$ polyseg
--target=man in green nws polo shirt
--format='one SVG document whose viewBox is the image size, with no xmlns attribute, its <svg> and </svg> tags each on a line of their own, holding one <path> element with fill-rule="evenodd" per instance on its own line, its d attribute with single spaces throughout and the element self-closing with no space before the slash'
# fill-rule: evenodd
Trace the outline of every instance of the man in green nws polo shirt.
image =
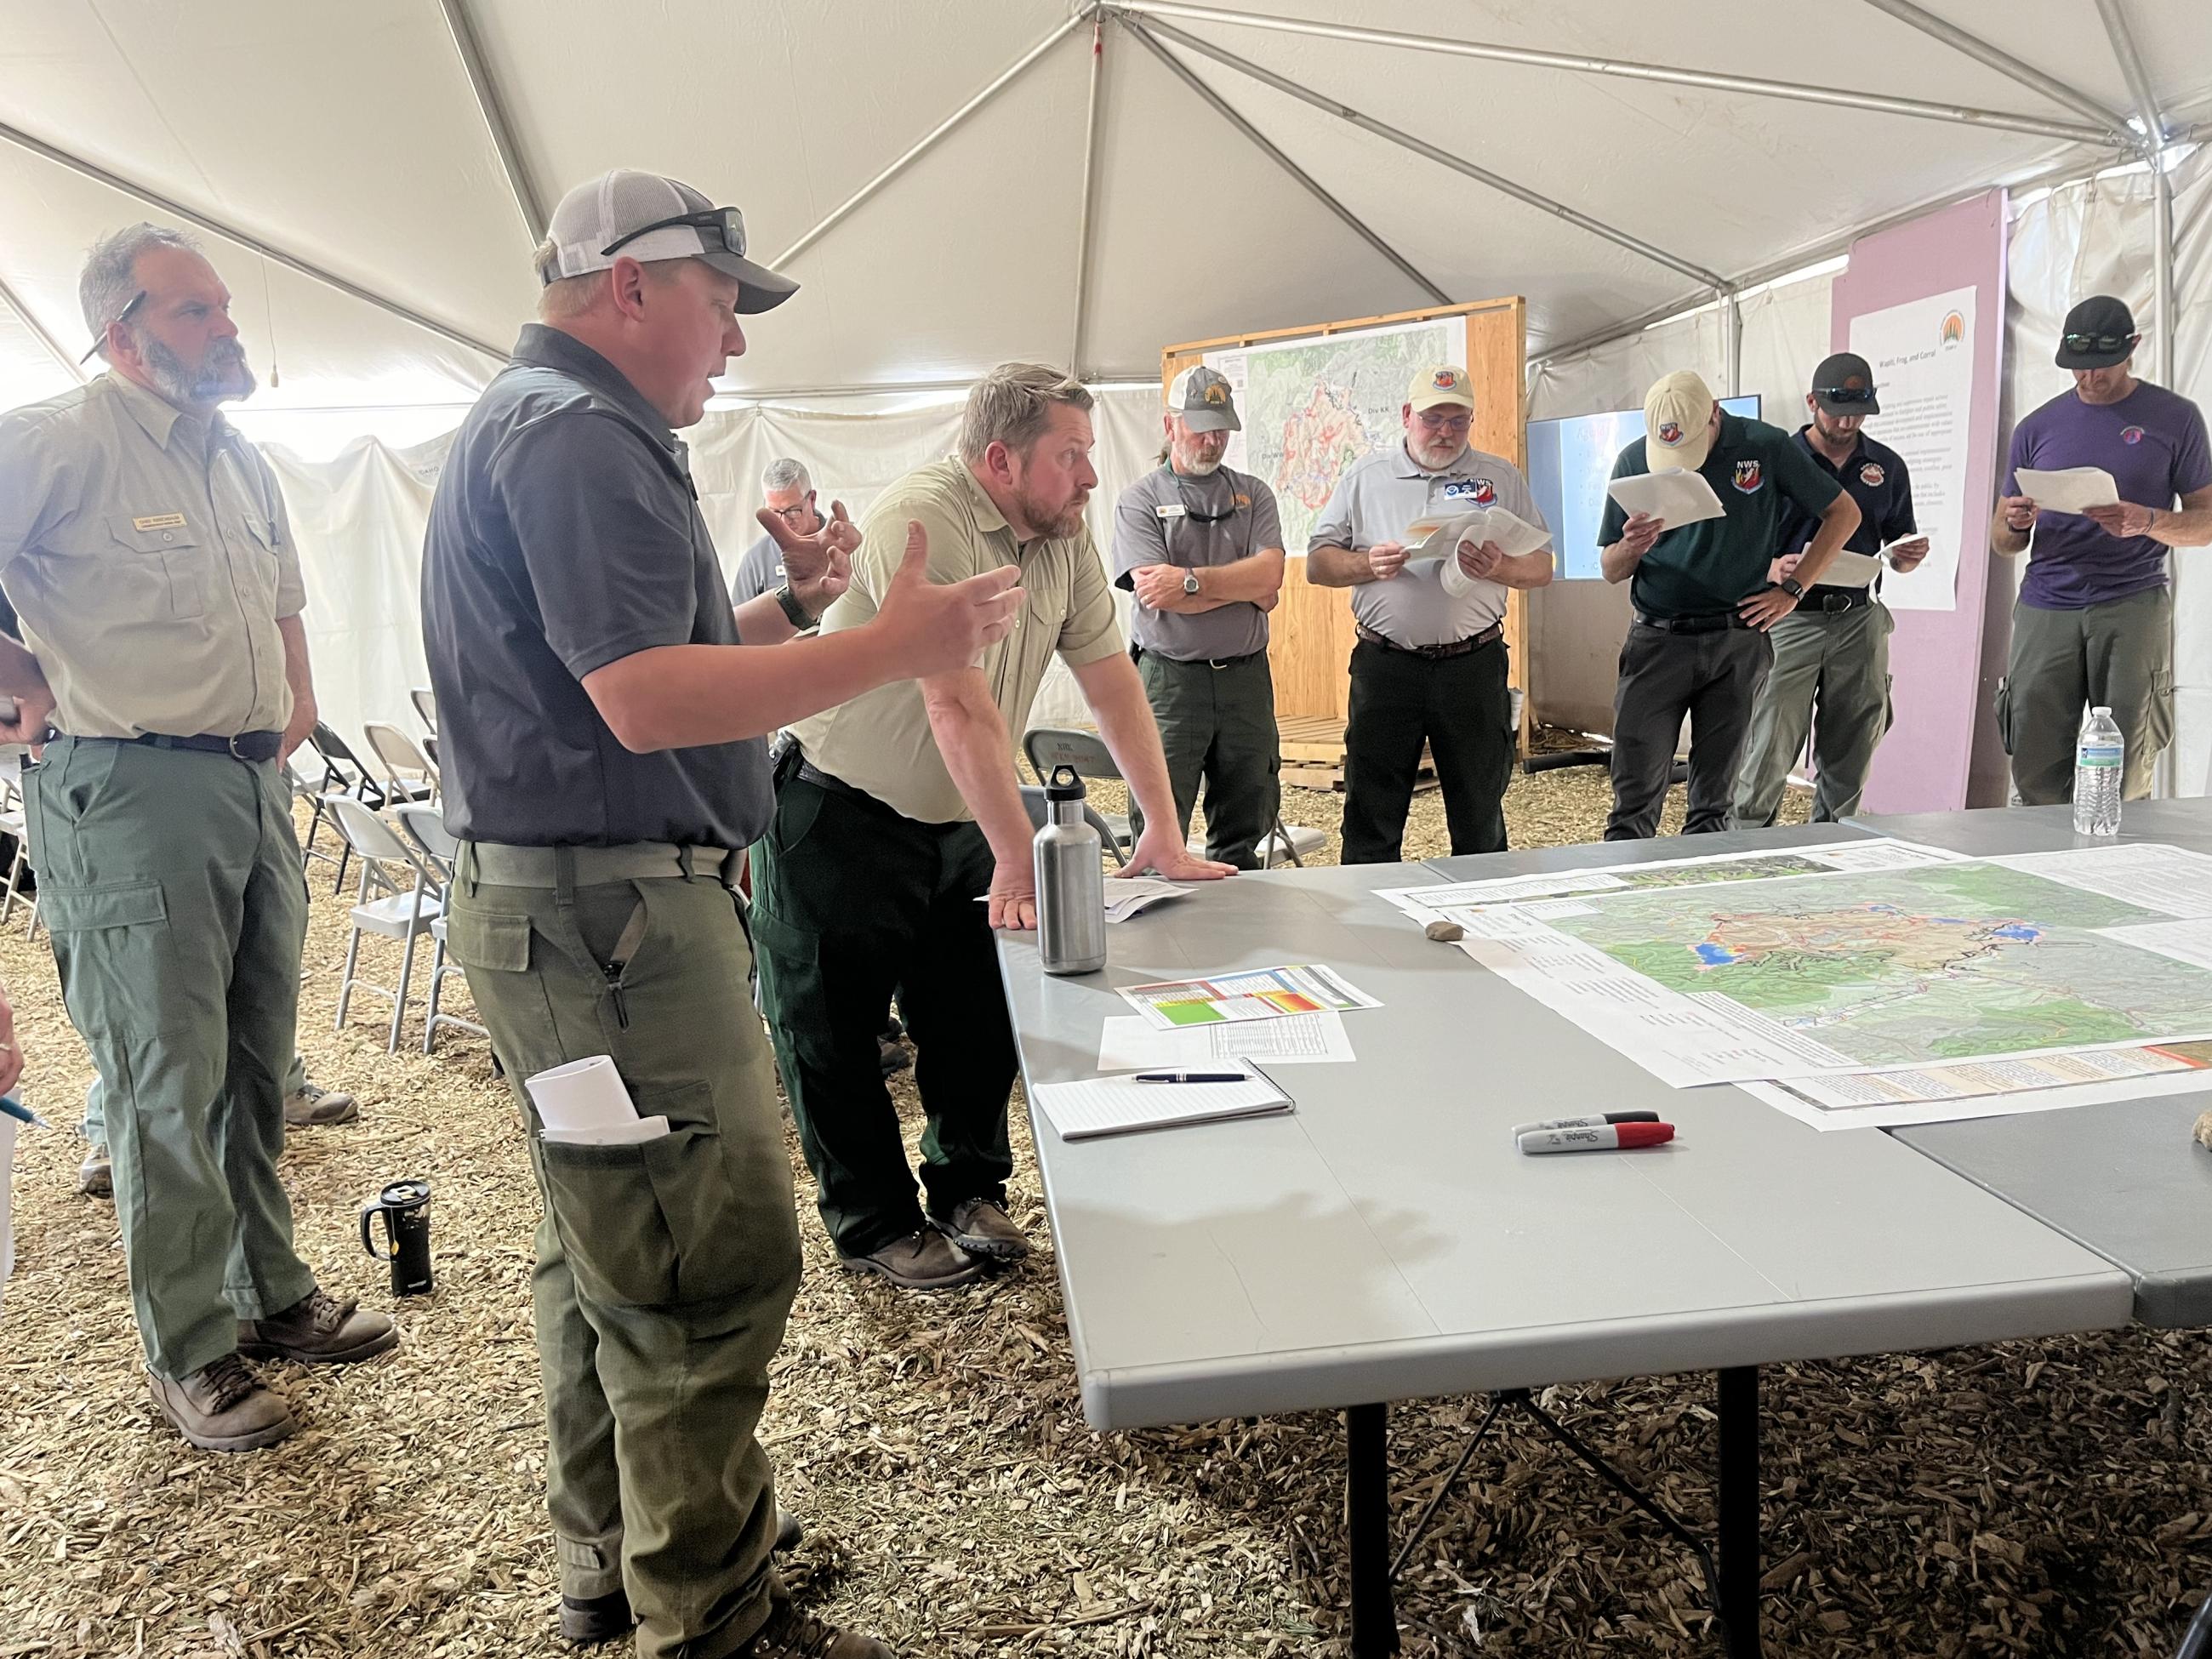
<svg viewBox="0 0 2212 1659">
<path fill-rule="evenodd" d="M 1656 831 L 1684 716 L 1692 720 L 1686 835 L 1726 830 L 1735 781 L 1753 706 L 1773 662 L 1767 629 L 1790 613 L 1861 522 L 1859 507 L 1782 428 L 1723 412 L 1698 374 L 1682 370 L 1657 380 L 1645 398 L 1646 436 L 1624 449 L 1611 475 L 1615 481 L 1676 469 L 1701 475 L 1720 502 L 1722 514 L 1669 527 L 1662 517 L 1626 511 L 1609 490 L 1600 534 L 1602 573 L 1609 582 L 1632 581 L 1632 622 L 1619 661 L 1612 761 L 1614 805 L 1604 834 L 1607 840 L 1650 838 Z M 1788 505 L 1794 504 L 1820 521 L 1793 574 L 1769 582 Z"/>
</svg>

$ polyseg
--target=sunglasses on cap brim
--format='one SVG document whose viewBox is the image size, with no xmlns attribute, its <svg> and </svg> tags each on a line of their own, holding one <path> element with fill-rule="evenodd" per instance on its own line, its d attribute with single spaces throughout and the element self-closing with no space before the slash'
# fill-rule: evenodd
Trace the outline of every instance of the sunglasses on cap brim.
<svg viewBox="0 0 2212 1659">
<path fill-rule="evenodd" d="M 1824 402 L 1848 404 L 1870 404 L 1875 400 L 1876 392 L 1873 387 L 1814 387 L 1814 398 Z"/>
<path fill-rule="evenodd" d="M 666 218 L 637 228 L 599 250 L 602 257 L 611 256 L 628 244 L 659 229 L 681 227 L 690 228 L 707 234 L 710 243 L 718 240 L 721 248 L 739 258 L 745 255 L 746 239 L 741 210 L 733 207 L 713 209 Z"/>
<path fill-rule="evenodd" d="M 2068 333 L 2062 337 L 2062 347 L 2069 352 L 2101 355 L 2120 351 L 2132 347 L 2141 337 L 2136 334 L 2120 335 Z"/>
</svg>

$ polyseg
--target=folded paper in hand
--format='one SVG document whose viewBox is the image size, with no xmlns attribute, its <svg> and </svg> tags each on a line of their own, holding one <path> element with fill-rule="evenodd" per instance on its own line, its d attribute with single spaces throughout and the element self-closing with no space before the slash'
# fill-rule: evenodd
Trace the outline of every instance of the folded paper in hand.
<svg viewBox="0 0 2212 1659">
<path fill-rule="evenodd" d="M 1840 550 L 1820 575 L 1819 585 L 1856 588 L 1867 587 L 1881 570 L 1881 560 L 1877 556 Z"/>
<path fill-rule="evenodd" d="M 1607 485 L 1607 494 L 1631 515 L 1641 513 L 1661 520 L 1668 529 L 1725 515 L 1720 500 L 1701 473 L 1676 467 L 1642 475 L 1632 475 L 1613 479 Z"/>
<path fill-rule="evenodd" d="M 574 1145 L 629 1145 L 658 1139 L 670 1132 L 665 1115 L 641 1119 L 627 1088 L 610 1056 L 599 1054 L 532 1075 L 524 1085 L 543 1125 L 541 1138 L 550 1143 Z"/>
<path fill-rule="evenodd" d="M 1516 556 L 1552 545 L 1552 533 L 1523 520 L 1503 507 L 1492 506 L 1449 516 L 1427 516 L 1409 523 L 1405 532 L 1408 557 L 1451 558 L 1462 544 L 1494 543 L 1507 556 Z"/>
<path fill-rule="evenodd" d="M 2119 501 L 2116 483 L 2110 472 L 2098 467 L 2077 467 L 2051 471 L 2020 468 L 2016 474 L 2018 491 L 2034 501 L 2039 509 L 2060 513 L 2080 514 L 2090 507 L 2118 505 Z"/>
</svg>

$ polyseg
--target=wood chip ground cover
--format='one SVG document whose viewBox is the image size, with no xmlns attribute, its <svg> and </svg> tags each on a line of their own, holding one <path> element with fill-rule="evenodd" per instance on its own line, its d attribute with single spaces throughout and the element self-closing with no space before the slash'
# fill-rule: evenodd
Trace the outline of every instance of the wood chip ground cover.
<svg viewBox="0 0 2212 1659">
<path fill-rule="evenodd" d="M 364 998 L 345 1032 L 331 1030 L 346 914 L 319 864 L 301 1036 L 315 1079 L 362 1097 L 358 1124 L 295 1134 L 284 1161 L 302 1252 L 332 1291 L 392 1306 L 382 1269 L 359 1249 L 356 1206 L 389 1179 L 431 1179 L 437 1294 L 398 1304 L 405 1344 L 374 1364 L 326 1373 L 264 1367 L 307 1426 L 272 1452 L 219 1458 L 185 1448 L 145 1399 L 112 1207 L 75 1195 L 73 1136 L 27 1133 L 15 1176 L 21 1259 L 0 1319 L 0 1659 L 370 1655 L 404 1659 L 552 1659 L 555 1579 L 543 1508 L 544 1447 L 527 1289 L 535 1200 L 513 1110 L 480 1041 L 447 1031 L 435 1057 L 385 1055 L 377 1007 Z M 787 1504 L 810 1528 L 789 1574 L 809 1604 L 923 1656 L 1342 1656 L 1341 1431 L 1323 1414 L 1101 1437 L 1082 1424 L 1044 1217 L 1018 1109 L 1016 1210 L 1042 1249 L 1023 1271 L 938 1298 L 910 1297 L 838 1272 L 818 1223 L 803 1203 L 806 1268 L 764 1427 Z M 1789 1656 L 2166 1655 L 2212 1579 L 2212 1350 L 2200 1334 L 2130 1333 L 1770 1370 L 1765 1384 L 1768 1653 Z M 1694 1563 L 1517 1424 L 1478 1454 L 1400 1584 L 1407 1653 L 1494 1658 L 1717 1653 Z M 1710 1527 L 1716 1447 L 1709 1376 L 1553 1389 L 1546 1403 L 1691 1521 Z M 74 1124 L 90 1072 L 62 1010 L 46 944 L 0 937 L 0 961 L 32 1066 L 26 1092 L 49 1118 Z M 1401 1526 L 1434 1492 L 1484 1402 L 1461 1399 L 1394 1413 L 1394 1492 Z M 1595 839 L 1607 804 L 1601 769 L 1516 778 L 1507 811 L 1516 846 Z M 1408 856 L 1447 851 L 1437 794 L 1414 800 Z M 1285 817 L 1334 832 L 1341 797 L 1288 790 Z M 895 1088 L 912 1136 L 920 1127 L 909 1079 Z M 363 947 L 389 977 L 397 947 Z"/>
</svg>

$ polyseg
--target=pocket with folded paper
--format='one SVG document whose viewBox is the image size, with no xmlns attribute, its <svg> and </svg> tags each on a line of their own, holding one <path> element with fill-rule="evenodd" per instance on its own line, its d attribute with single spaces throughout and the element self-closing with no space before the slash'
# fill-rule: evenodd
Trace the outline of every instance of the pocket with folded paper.
<svg viewBox="0 0 2212 1659">
<path fill-rule="evenodd" d="M 1726 515 L 1724 507 L 1711 486 L 1700 472 L 1678 468 L 1668 468 L 1644 474 L 1624 476 L 1609 481 L 1607 493 L 1631 516 L 1639 514 L 1661 520 L 1667 530 Z"/>
<path fill-rule="evenodd" d="M 617 1146 L 638 1144 L 660 1139 L 671 1132 L 665 1115 L 641 1118 L 611 1057 L 599 1054 L 534 1074 L 524 1085 L 544 1126 L 540 1138 L 547 1143 L 575 1146 Z"/>
</svg>

